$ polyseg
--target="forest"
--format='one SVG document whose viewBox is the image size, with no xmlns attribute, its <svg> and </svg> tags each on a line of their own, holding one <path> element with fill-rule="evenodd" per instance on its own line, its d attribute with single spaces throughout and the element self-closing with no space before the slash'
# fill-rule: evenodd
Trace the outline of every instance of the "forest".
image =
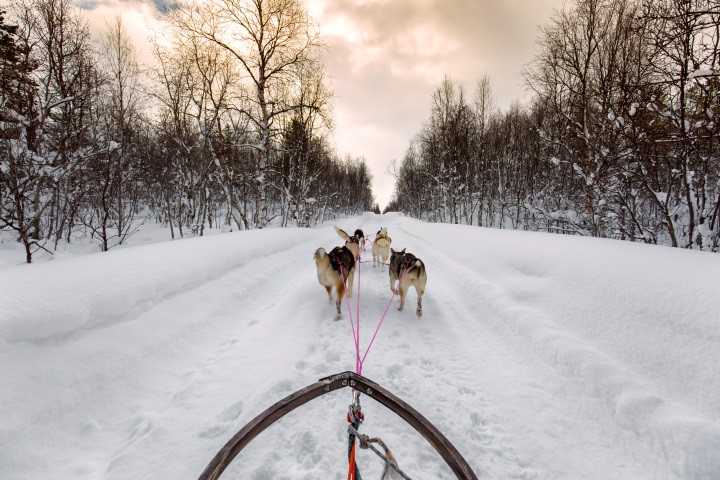
<svg viewBox="0 0 720 480">
<path fill-rule="evenodd" d="M 300 0 L 227 0 L 190 3 L 166 11 L 166 28 L 153 36 L 153 62 L 144 66 L 120 17 L 108 22 L 101 36 L 92 36 L 84 12 L 67 0 L 19 0 L 0 12 L 0 230 L 25 246 L 27 263 L 36 252 L 88 237 L 104 251 L 127 241 L 145 221 L 169 226 L 172 238 L 203 235 L 206 229 L 241 230 L 275 225 L 309 227 L 323 221 L 379 208 L 373 200 L 370 171 L 363 158 L 341 157 L 332 148 L 333 96 L 322 61 L 323 37 Z M 469 94 L 460 82 L 447 75 L 432 95 L 429 115 L 409 145 L 403 159 L 390 168 L 396 180 L 394 197 L 385 209 L 432 221 L 620 239 L 718 252 L 720 243 L 720 0 L 571 0 L 540 28 L 532 61 L 521 76 L 531 98 L 500 110 L 495 102 L 490 74 L 481 75 Z"/>
<path fill-rule="evenodd" d="M 108 22 L 100 39 L 91 35 L 84 13 L 69 0 L 19 0 L 0 12 L 0 228 L 24 245 L 28 264 L 38 250 L 52 251 L 60 242 L 71 242 L 79 236 L 89 237 L 104 251 L 125 242 L 143 222 L 152 221 L 170 226 L 172 238 L 203 235 L 205 229 L 242 230 L 276 225 L 308 227 L 322 221 L 374 209 L 369 169 L 362 158 L 339 158 L 328 140 L 332 127 L 332 96 L 321 60 L 322 36 L 299 0 L 228 0 L 190 4 L 167 11 L 167 28 L 154 37 L 152 66 L 141 65 L 137 49 L 119 17 Z"/>
<path fill-rule="evenodd" d="M 489 75 L 480 76 L 471 95 L 460 84 L 447 76 L 432 94 L 429 116 L 411 142 L 402 161 L 392 169 L 396 179 L 395 196 L 385 211 L 398 211 L 430 221 L 552 232 L 635 241 L 718 252 L 720 245 L 720 4 L 715 0 L 573 0 L 541 27 L 533 60 L 525 69 L 522 77 L 533 98 L 525 104 L 514 103 L 502 112 L 496 107 Z"/>
</svg>

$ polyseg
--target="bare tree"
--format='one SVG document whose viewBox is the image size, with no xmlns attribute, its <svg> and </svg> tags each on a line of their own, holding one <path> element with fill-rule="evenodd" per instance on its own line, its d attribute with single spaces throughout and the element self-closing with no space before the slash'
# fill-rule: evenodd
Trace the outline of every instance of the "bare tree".
<svg viewBox="0 0 720 480">
<path fill-rule="evenodd" d="M 661 211 L 673 246 L 719 249 L 720 245 L 720 227 L 718 220 L 720 205 L 720 132 L 718 125 L 720 86 L 720 4 L 716 0 L 655 0 L 647 3 L 644 14 L 650 25 L 648 46 L 651 51 L 653 75 L 645 81 L 648 87 L 660 87 L 662 94 L 653 96 L 648 106 L 664 128 L 645 128 L 646 134 L 661 146 L 653 157 L 651 168 L 643 170 L 643 184 L 655 206 Z"/>
<path fill-rule="evenodd" d="M 140 70 L 134 46 L 119 16 L 107 24 L 101 38 L 100 61 L 103 67 L 104 77 L 96 92 L 98 107 L 93 111 L 94 141 L 99 151 L 89 159 L 90 168 L 86 170 L 87 183 L 85 199 L 87 203 L 80 221 L 101 241 L 101 250 L 106 251 L 114 245 L 121 244 L 134 232 L 133 220 L 136 206 L 133 200 L 137 198 L 133 193 L 136 183 L 134 176 L 137 170 L 133 166 L 137 161 L 134 152 L 136 146 L 134 137 L 140 121 L 139 105 L 141 98 L 140 87 Z"/>
<path fill-rule="evenodd" d="M 10 202 L 3 201 L 3 227 L 14 230 L 25 245 L 28 264 L 32 259 L 33 249 L 42 248 L 47 239 L 53 235 L 60 239 L 66 227 L 68 238 L 72 227 L 72 218 L 82 195 L 80 177 L 83 165 L 94 152 L 94 146 L 89 143 L 91 125 L 87 121 L 94 104 L 93 90 L 97 83 L 97 73 L 93 65 L 91 41 L 87 24 L 67 0 L 36 0 L 21 2 L 13 6 L 13 12 L 20 25 L 17 42 L 22 46 L 22 60 L 31 81 L 19 93 L 25 105 L 16 134 L 5 137 L 4 147 L 10 180 L 6 183 L 12 192 Z"/>
<path fill-rule="evenodd" d="M 492 91 L 491 78 L 486 74 L 477 80 L 474 97 L 475 114 L 477 129 L 477 155 L 476 159 L 477 167 L 477 177 L 475 180 L 475 184 L 478 201 L 478 217 L 477 222 L 478 226 L 482 226 L 483 220 L 482 221 L 486 194 L 491 181 L 489 177 L 492 172 L 490 166 L 492 160 L 488 158 L 486 150 L 486 139 L 489 121 L 495 109 L 495 100 Z"/>
<path fill-rule="evenodd" d="M 272 154 L 273 142 L 281 127 L 279 120 L 286 114 L 298 109 L 303 105 L 296 103 L 299 98 L 291 93 L 297 90 L 302 77 L 300 73 L 317 60 L 318 49 L 321 45 L 318 32 L 308 16 L 300 0 L 222 0 L 215 2 L 201 2 L 179 11 L 171 17 L 180 35 L 196 36 L 227 51 L 236 62 L 237 68 L 243 72 L 248 84 L 248 94 L 242 103 L 237 105 L 238 111 L 247 116 L 254 126 L 257 133 L 257 141 L 244 145 L 257 150 L 259 157 L 256 180 L 258 184 L 258 227 L 263 228 L 267 221 L 267 196 L 268 168 Z"/>
<path fill-rule="evenodd" d="M 135 47 L 122 22 L 121 17 L 117 16 L 107 26 L 102 38 L 103 58 L 106 68 L 109 109 L 113 138 L 112 150 L 117 152 L 116 177 L 118 194 L 114 200 L 117 205 L 117 232 L 120 244 L 131 230 L 129 221 L 132 217 L 132 206 L 128 209 L 122 204 L 126 200 L 124 175 L 128 174 L 133 146 L 133 136 L 140 120 L 139 105 L 141 100 L 140 79 L 140 69 Z"/>
</svg>

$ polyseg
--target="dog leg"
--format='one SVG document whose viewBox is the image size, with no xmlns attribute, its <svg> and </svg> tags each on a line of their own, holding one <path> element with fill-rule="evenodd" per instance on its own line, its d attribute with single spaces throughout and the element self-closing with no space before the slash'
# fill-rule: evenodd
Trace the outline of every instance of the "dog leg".
<svg viewBox="0 0 720 480">
<path fill-rule="evenodd" d="M 348 297 L 352 299 L 352 293 L 354 281 L 354 267 L 350 270 L 349 275 L 347 281 L 348 279 Z"/>
<path fill-rule="evenodd" d="M 341 320 L 343 317 L 341 309 L 342 305 L 342 301 L 344 297 L 345 293 L 345 286 L 341 283 L 336 285 L 337 297 L 336 303 L 337 315 L 336 320 Z"/>
<path fill-rule="evenodd" d="M 424 293 L 424 289 L 422 288 L 418 289 L 416 285 L 416 290 L 418 294 L 418 298 L 416 314 L 418 318 L 422 318 L 422 297 Z"/>
<path fill-rule="evenodd" d="M 333 300 L 332 291 L 332 286 L 327 286 L 324 288 L 326 288 L 328 296 L 329 302 L 330 303 L 332 304 Z"/>
<path fill-rule="evenodd" d="M 400 311 L 402 311 L 404 307 L 405 295 L 405 291 L 401 282 L 400 286 L 399 287 L 400 305 L 398 309 Z"/>
</svg>

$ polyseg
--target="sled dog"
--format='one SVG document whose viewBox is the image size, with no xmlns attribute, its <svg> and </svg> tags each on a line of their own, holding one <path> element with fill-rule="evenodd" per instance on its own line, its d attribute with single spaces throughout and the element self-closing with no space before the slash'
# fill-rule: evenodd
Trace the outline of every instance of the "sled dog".
<svg viewBox="0 0 720 480">
<path fill-rule="evenodd" d="M 356 229 L 353 237 L 356 239 L 360 249 L 362 249 L 365 243 L 365 241 L 364 232 L 360 229 Z"/>
<path fill-rule="evenodd" d="M 339 236 L 345 240 L 345 247 L 349 249 L 352 253 L 355 261 L 357 260 L 361 243 L 360 242 L 360 238 L 364 239 L 362 230 L 358 229 L 352 237 L 347 234 L 346 232 L 336 225 L 334 227 Z M 361 234 L 358 238 L 358 232 Z"/>
<path fill-rule="evenodd" d="M 416 314 L 419 319 L 422 315 L 422 300 L 427 280 L 427 276 L 424 263 L 419 259 L 410 253 L 406 253 L 406 249 L 399 251 L 391 250 L 391 254 L 389 271 L 390 285 L 391 291 L 395 292 L 395 282 L 401 278 L 403 279 L 399 282 L 398 289 L 400 297 L 400 305 L 398 309 L 403 311 L 406 292 L 413 285 L 418 296 Z"/>
<path fill-rule="evenodd" d="M 388 235 L 386 227 L 381 227 L 372 245 L 373 267 L 375 267 L 379 264 L 382 271 L 383 263 L 387 263 L 390 255 L 390 245 L 392 241 Z"/>
<path fill-rule="evenodd" d="M 354 276 L 355 256 L 351 250 L 346 246 L 336 247 L 327 253 L 324 248 L 318 248 L 315 253 L 314 257 L 316 264 L 318 281 L 327 291 L 329 302 L 332 303 L 333 299 L 332 291 L 335 287 L 336 295 L 335 303 L 337 312 L 337 320 L 342 319 L 341 304 L 346 291 L 346 280 L 347 286 L 348 296 L 351 296 L 353 286 Z"/>
</svg>

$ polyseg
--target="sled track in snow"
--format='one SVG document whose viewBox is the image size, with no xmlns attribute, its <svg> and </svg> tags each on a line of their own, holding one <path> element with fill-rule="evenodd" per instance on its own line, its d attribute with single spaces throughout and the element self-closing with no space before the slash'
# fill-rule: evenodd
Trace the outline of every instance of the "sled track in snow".
<svg viewBox="0 0 720 480">
<path fill-rule="evenodd" d="M 498 285 L 483 277 L 448 255 L 434 256 L 434 260 L 450 265 L 454 271 L 461 272 L 462 281 L 445 278 L 454 284 L 454 290 L 470 295 L 479 294 L 481 301 L 500 321 L 491 321 L 487 324 L 498 332 L 522 337 L 534 353 L 564 376 L 573 378 L 584 385 L 584 390 L 606 404 L 618 425 L 644 439 L 646 444 L 667 460 L 669 466 L 680 479 L 690 472 L 697 478 L 712 479 L 720 469 L 720 424 L 697 416 L 687 409 L 667 401 L 660 395 L 653 392 L 653 387 L 638 379 L 634 374 L 576 336 L 558 327 L 547 314 L 537 309 L 522 305 L 523 298 L 518 299 Z M 401 231 L 426 248 L 430 245 L 423 239 L 400 226 Z M 540 272 L 520 272 L 529 275 L 539 275 Z"/>
<path fill-rule="evenodd" d="M 327 374 L 353 369 L 355 352 L 345 304 L 343 321 L 334 321 L 334 308 L 317 282 L 312 252 L 343 243 L 328 224 L 320 229 L 249 232 L 135 248 L 33 266 L 34 275 L 19 273 L 19 285 L 8 285 L 27 308 L 17 310 L 0 297 L 0 314 L 27 315 L 29 323 L 0 323 L 13 340 L 0 346 L 0 373 L 7 387 L 0 390 L 0 405 L 13 411 L 0 417 L 0 479 L 60 478 L 118 480 L 130 478 L 197 478 L 217 450 L 239 429 L 269 405 Z M 336 222 L 348 232 L 361 227 L 368 235 L 387 225 L 396 250 L 405 247 L 426 262 L 429 277 L 422 319 L 415 318 L 415 293 L 408 294 L 405 311 L 398 312 L 395 298 L 362 372 L 398 395 L 439 428 L 467 460 L 479 478 L 627 480 L 715 480 L 715 422 L 693 414 L 632 368 L 635 364 L 605 347 L 625 330 L 602 337 L 584 326 L 601 318 L 591 313 L 580 323 L 550 311 L 557 287 L 582 277 L 582 264 L 571 255 L 597 248 L 602 262 L 619 250 L 653 259 L 665 251 L 555 237 L 423 223 L 404 216 L 365 216 Z M 341 479 L 347 468 L 347 391 L 319 397 L 262 433 L 230 466 L 223 478 L 310 480 L 318 478 Z M 415 480 L 456 478 L 440 458 L 417 433 L 384 408 L 365 401 L 363 433 L 383 437 L 405 471 Z M 364 263 L 362 270 L 361 347 L 366 346 L 390 298 L 387 266 L 381 270 Z M 378 478 L 383 466 L 360 451 L 363 477 Z M 571 292 L 592 306 L 593 294 L 582 285 Z M 713 322 L 702 313 L 712 310 L 700 302 L 701 333 Z M 688 278 L 698 269 L 715 278 L 697 265 L 690 269 L 675 268 Z M 537 253 L 536 243 L 552 255 L 548 261 Z M 715 371 L 712 362 L 692 378 Z M 567 270 L 550 270 L 560 262 L 569 262 Z M 634 278 L 620 278 L 619 285 L 630 285 Z M 635 332 L 646 332 L 636 318 Z M 59 322 L 43 323 L 56 314 Z M 710 384 L 698 392 L 714 391 Z"/>
</svg>

